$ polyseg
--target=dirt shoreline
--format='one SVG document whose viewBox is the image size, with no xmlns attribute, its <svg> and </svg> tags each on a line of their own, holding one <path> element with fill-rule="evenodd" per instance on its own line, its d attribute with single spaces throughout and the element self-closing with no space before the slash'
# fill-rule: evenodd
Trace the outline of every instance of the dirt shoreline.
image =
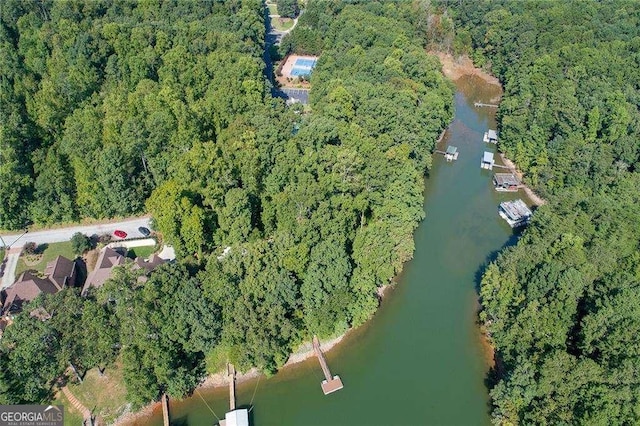
<svg viewBox="0 0 640 426">
<path fill-rule="evenodd" d="M 464 76 L 476 76 L 488 83 L 502 87 L 498 78 L 479 68 L 475 67 L 471 59 L 466 55 L 455 57 L 453 55 L 440 52 L 430 51 L 429 53 L 438 57 L 442 65 L 442 70 L 444 75 L 454 81 L 459 79 Z"/>
<path fill-rule="evenodd" d="M 458 80 L 464 76 L 476 76 L 488 83 L 502 87 L 498 78 L 490 74 L 486 71 L 475 66 L 470 58 L 466 56 L 454 57 L 450 54 L 433 51 L 429 53 L 438 57 L 442 65 L 442 71 L 444 75 L 454 81 Z M 547 203 L 546 200 L 537 195 L 532 189 L 525 185 L 521 187 L 533 205 L 539 206 Z M 518 170 L 514 162 L 509 159 L 501 152 L 500 157 L 505 166 L 511 169 L 521 181 L 524 173 Z M 499 100 L 491 100 L 494 102 Z"/>
<path fill-rule="evenodd" d="M 161 409 L 161 402 L 153 402 L 142 408 L 141 410 L 134 412 L 128 410 L 114 422 L 114 426 L 124 426 L 134 424 L 152 416 L 155 411 Z M 281 371 L 315 356 L 312 342 L 308 341 L 299 346 L 289 357 L 285 364 L 278 370 Z M 226 371 L 222 371 L 217 373 L 209 375 L 194 391 L 206 390 L 227 387 L 229 384 Z M 350 328 L 339 336 L 326 340 L 320 340 L 320 348 L 325 352 L 329 351 L 341 342 L 355 328 Z M 241 383 L 256 378 L 262 374 L 257 368 L 253 368 L 246 373 L 236 372 L 236 383 Z M 394 283 L 381 286 L 377 292 L 381 299 L 387 294 L 389 289 L 393 287 Z"/>
</svg>

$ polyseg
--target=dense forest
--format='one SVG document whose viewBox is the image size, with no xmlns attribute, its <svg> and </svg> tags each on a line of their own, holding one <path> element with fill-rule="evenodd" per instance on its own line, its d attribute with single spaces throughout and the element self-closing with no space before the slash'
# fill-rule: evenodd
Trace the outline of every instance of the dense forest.
<svg viewBox="0 0 640 426">
<path fill-rule="evenodd" d="M 535 211 L 533 220 L 516 246 L 505 250 L 487 269 L 481 283 L 482 316 L 496 349 L 498 379 L 491 391 L 495 424 L 637 424 L 640 416 L 640 72 L 640 3 L 629 1 L 583 2 L 484 1 L 460 3 L 454 7 L 458 34 L 470 39 L 476 64 L 489 66 L 504 84 L 505 95 L 498 111 L 501 137 L 499 146 L 525 173 L 525 180 L 549 202 Z"/>
<path fill-rule="evenodd" d="M 227 359 L 243 370 L 256 366 L 269 374 L 277 370 L 300 343 L 314 334 L 331 337 L 366 321 L 378 307 L 378 289 L 389 282 L 413 254 L 413 232 L 423 215 L 423 180 L 436 139 L 452 117 L 452 87 L 441 75 L 438 61 L 426 54 L 414 20 L 416 13 L 412 3 L 311 1 L 282 50 L 322 54 L 311 79 L 311 115 L 271 97 L 262 59 L 264 34 L 263 5 L 257 0 L 230 1 L 93 2 L 4 2 L 2 17 L 3 132 L 0 216 L 4 227 L 20 227 L 26 222 L 46 223 L 149 211 L 164 240 L 176 247 L 179 263 L 160 267 L 146 282 L 125 267 L 101 289 L 81 300 L 73 288 L 36 301 L 5 332 L 0 345 L 0 402 L 33 402 L 47 400 L 54 382 L 72 364 L 80 371 L 122 362 L 129 400 L 138 407 L 166 392 L 173 397 L 188 395 L 207 372 L 218 371 Z M 28 310 L 39 307 L 53 316 L 44 322 L 30 316 Z"/>
</svg>

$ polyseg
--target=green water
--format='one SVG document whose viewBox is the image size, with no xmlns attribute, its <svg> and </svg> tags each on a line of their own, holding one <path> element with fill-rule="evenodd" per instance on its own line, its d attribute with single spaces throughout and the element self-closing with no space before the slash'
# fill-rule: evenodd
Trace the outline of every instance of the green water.
<svg viewBox="0 0 640 426">
<path fill-rule="evenodd" d="M 488 368 L 476 322 L 478 280 L 486 261 L 504 246 L 515 241 L 511 229 L 497 214 L 497 205 L 501 200 L 517 198 L 515 194 L 501 195 L 492 190 L 492 172 L 480 169 L 479 165 L 483 150 L 495 151 L 495 147 L 482 143 L 482 134 L 488 127 L 495 128 L 494 109 L 474 108 L 473 101 L 488 102 L 499 94 L 499 88 L 486 84 L 475 76 L 459 80 L 455 98 L 456 114 L 441 145 L 445 149 L 448 144 L 457 146 L 460 153 L 457 162 L 447 163 L 437 154 L 431 172 L 425 183 L 425 219 L 415 233 L 416 249 L 414 259 L 407 264 L 397 286 L 388 293 L 375 317 L 363 327 L 351 333 L 326 356 L 332 372 L 341 376 L 345 389 L 325 397 L 319 388 L 323 376 L 316 359 L 312 359 L 285 370 L 270 379 L 263 378 L 240 384 L 237 391 L 238 406 L 248 406 L 255 391 L 251 421 L 253 426 L 278 425 L 485 425 L 489 423 L 487 391 L 484 382 Z M 212 425 L 217 419 L 203 401 L 221 418 L 229 405 L 227 388 L 214 391 L 203 391 L 186 400 L 170 402 L 173 424 Z M 161 412 L 143 422 L 161 424 Z"/>
</svg>

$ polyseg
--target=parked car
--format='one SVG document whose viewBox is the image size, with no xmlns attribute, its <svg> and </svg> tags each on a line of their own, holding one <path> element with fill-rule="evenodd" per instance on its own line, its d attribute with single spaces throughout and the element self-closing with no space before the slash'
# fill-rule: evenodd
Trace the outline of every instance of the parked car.
<svg viewBox="0 0 640 426">
<path fill-rule="evenodd" d="M 114 233 L 115 236 L 119 238 L 123 239 L 127 237 L 127 233 L 121 230 L 115 230 Z"/>
<path fill-rule="evenodd" d="M 150 236 L 151 232 L 148 228 L 144 227 L 139 227 L 138 230 L 142 235 L 146 237 Z"/>
</svg>

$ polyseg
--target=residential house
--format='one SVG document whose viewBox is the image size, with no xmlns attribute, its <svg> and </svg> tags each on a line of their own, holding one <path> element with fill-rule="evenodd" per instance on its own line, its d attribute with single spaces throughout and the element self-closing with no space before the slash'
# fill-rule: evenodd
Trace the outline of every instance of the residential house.
<svg viewBox="0 0 640 426">
<path fill-rule="evenodd" d="M 54 284 L 61 289 L 67 287 L 74 287 L 76 283 L 76 262 L 68 259 L 62 256 L 58 256 L 54 261 L 48 263 L 44 273 Z"/>
<path fill-rule="evenodd" d="M 152 271 L 157 267 L 166 262 L 166 260 L 160 257 L 156 254 L 153 254 L 150 258 L 146 259 L 139 257 L 136 258 L 132 267 L 135 270 L 141 269 L 145 270 L 145 275 L 139 277 L 138 280 L 140 282 L 146 282 L 148 274 Z"/>
<path fill-rule="evenodd" d="M 91 287 L 98 288 L 102 286 L 112 275 L 112 271 L 114 267 L 121 265 L 125 263 L 126 258 L 115 250 L 106 246 L 100 253 L 93 271 L 88 276 L 81 293 L 82 296 L 86 296 Z"/>
<path fill-rule="evenodd" d="M 0 296 L 2 303 L 2 310 L 5 314 L 11 312 L 16 312 L 22 309 L 23 305 L 33 300 L 42 293 L 52 294 L 56 293 L 64 288 L 75 285 L 76 277 L 76 262 L 59 255 L 56 259 L 48 263 L 44 273 L 44 278 L 39 276 L 35 271 L 27 271 L 22 273 L 14 284 L 3 290 Z"/>
</svg>

